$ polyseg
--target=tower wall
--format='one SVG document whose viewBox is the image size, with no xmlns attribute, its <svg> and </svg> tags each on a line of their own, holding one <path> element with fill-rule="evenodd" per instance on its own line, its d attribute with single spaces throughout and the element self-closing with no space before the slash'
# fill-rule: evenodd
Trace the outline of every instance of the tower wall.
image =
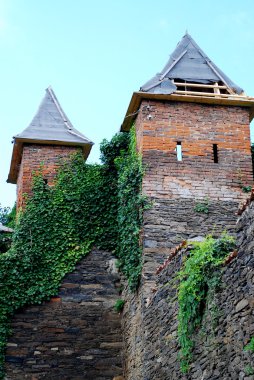
<svg viewBox="0 0 254 380">
<path fill-rule="evenodd" d="M 82 148 L 71 146 L 50 145 L 28 144 L 24 144 L 22 158 L 17 183 L 17 207 L 18 209 L 23 206 L 25 202 L 23 194 L 31 195 L 32 185 L 32 177 L 40 168 L 42 165 L 42 170 L 43 176 L 49 185 L 53 185 L 57 170 L 59 168 L 60 160 L 63 159 L 69 158 L 73 153 L 78 152 Z"/>
<path fill-rule="evenodd" d="M 202 198 L 207 197 L 218 200 L 229 200 L 240 201 L 244 195 L 241 187 L 251 185 L 253 179 L 250 146 L 249 110 L 243 107 L 212 105 L 180 102 L 152 101 L 143 101 L 140 108 L 140 112 L 136 122 L 138 150 L 142 153 L 144 164 L 146 168 L 146 173 L 143 183 L 144 192 L 149 196 L 163 198 Z M 178 161 L 176 151 L 177 143 L 181 143 L 182 155 L 182 161 Z M 214 145 L 216 145 L 218 163 L 214 163 Z"/>
<path fill-rule="evenodd" d="M 143 191 L 151 200 L 151 208 L 145 211 L 142 234 L 143 242 L 143 264 L 140 287 L 138 293 L 134 295 L 125 294 L 126 302 L 123 319 L 124 335 L 125 379 L 148 380 L 163 380 L 172 376 L 172 363 L 177 361 L 177 345 L 174 352 L 168 347 L 171 331 L 168 326 L 174 326 L 174 335 L 177 328 L 177 304 L 173 310 L 168 308 L 169 299 L 164 287 L 158 281 L 156 270 L 168 257 L 174 248 L 184 240 L 212 234 L 216 237 L 226 230 L 232 235 L 236 235 L 235 224 L 237 218 L 236 214 L 239 204 L 246 196 L 241 187 L 253 184 L 250 144 L 249 113 L 247 108 L 179 102 L 143 101 L 136 122 L 137 147 L 142 156 L 145 169 L 145 175 L 143 181 Z M 176 144 L 181 142 L 182 154 L 182 161 L 177 161 Z M 218 163 L 214 162 L 213 144 L 217 145 Z M 202 212 L 197 212 L 197 204 L 205 204 L 206 210 Z M 176 268 L 171 269 L 171 273 L 176 273 Z M 170 288 L 172 277 L 168 279 Z M 164 351 L 168 354 L 165 361 Z M 177 376 L 171 378 L 186 378 Z"/>
</svg>

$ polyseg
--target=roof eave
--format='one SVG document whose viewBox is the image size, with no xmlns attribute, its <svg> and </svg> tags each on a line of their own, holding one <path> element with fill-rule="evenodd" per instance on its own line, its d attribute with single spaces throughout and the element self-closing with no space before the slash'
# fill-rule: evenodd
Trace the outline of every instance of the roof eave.
<svg viewBox="0 0 254 380">
<path fill-rule="evenodd" d="M 250 123 L 254 117 L 254 98 L 248 98 L 250 97 L 242 98 L 230 98 L 230 96 L 227 98 L 212 97 L 206 96 L 202 96 L 171 94 L 157 94 L 138 91 L 140 92 L 134 92 L 133 94 L 120 130 L 123 131 L 129 131 L 132 125 L 136 118 L 142 100 L 161 100 L 186 102 L 206 104 L 225 105 L 237 106 L 246 107 L 250 108 Z"/>
<path fill-rule="evenodd" d="M 8 177 L 7 182 L 8 183 L 16 184 L 18 179 L 19 167 L 21 162 L 24 143 L 37 144 L 49 145 L 53 145 L 72 146 L 81 147 L 83 151 L 83 155 L 85 160 L 87 159 L 90 153 L 92 147 L 94 143 L 90 141 L 78 142 L 59 141 L 53 140 L 36 140 L 32 139 L 20 138 L 14 138 L 14 142 L 11 162 L 10 169 Z"/>
</svg>

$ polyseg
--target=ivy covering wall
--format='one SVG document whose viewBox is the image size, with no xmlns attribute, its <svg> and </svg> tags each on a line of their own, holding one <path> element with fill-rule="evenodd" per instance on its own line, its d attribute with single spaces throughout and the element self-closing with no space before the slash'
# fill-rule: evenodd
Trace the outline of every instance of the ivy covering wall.
<svg viewBox="0 0 254 380">
<path fill-rule="evenodd" d="M 49 187 L 44 181 L 41 173 L 34 178 L 33 196 L 28 201 L 25 210 L 20 214 L 13 238 L 13 242 L 10 250 L 0 255 L 0 379 L 4 378 L 3 364 L 6 341 L 10 333 L 9 324 L 10 318 L 17 309 L 27 305 L 40 303 L 57 294 L 59 286 L 65 274 L 73 270 L 77 261 L 89 253 L 93 246 L 114 252 L 119 260 L 119 267 L 128 279 L 130 289 L 134 290 L 138 285 L 141 268 L 141 250 L 139 246 L 139 233 L 142 221 L 142 209 L 144 205 L 144 198 L 140 195 L 143 171 L 140 158 L 136 152 L 135 133 L 133 129 L 130 134 L 122 133 L 115 135 L 111 141 L 103 140 L 101 147 L 101 155 L 102 165 L 90 165 L 85 163 L 81 155 L 76 155 L 69 161 L 62 164 L 54 187 Z"/>
</svg>

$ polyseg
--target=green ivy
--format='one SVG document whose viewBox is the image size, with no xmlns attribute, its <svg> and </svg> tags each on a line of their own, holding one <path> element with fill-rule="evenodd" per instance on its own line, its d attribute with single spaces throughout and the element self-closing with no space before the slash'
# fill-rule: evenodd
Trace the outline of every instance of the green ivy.
<svg viewBox="0 0 254 380">
<path fill-rule="evenodd" d="M 248 186 L 242 186 L 242 190 L 244 193 L 248 193 L 251 192 L 252 188 L 252 186 L 250 185 Z"/>
<path fill-rule="evenodd" d="M 119 299 L 115 302 L 114 309 L 115 311 L 119 313 L 123 310 L 125 302 L 123 299 Z"/>
<path fill-rule="evenodd" d="M 251 337 L 250 342 L 244 347 L 244 351 L 249 351 L 254 352 L 254 337 Z"/>
<path fill-rule="evenodd" d="M 222 264 L 227 256 L 235 247 L 234 239 L 226 234 L 223 234 L 221 238 L 217 240 L 209 236 L 202 242 L 194 243 L 194 247 L 191 251 L 189 256 L 185 261 L 181 270 L 177 276 L 179 281 L 178 294 L 178 302 L 179 306 L 178 317 L 178 340 L 180 347 L 180 363 L 182 372 L 187 373 L 192 357 L 192 351 L 194 347 L 193 335 L 201 325 L 205 307 L 207 295 L 210 290 L 216 288 L 220 281 L 220 276 L 218 272 L 219 268 Z"/>
<path fill-rule="evenodd" d="M 24 212 L 21 212 L 13 237 L 13 242 L 10 250 L 0 256 L 0 379 L 4 378 L 3 366 L 5 345 L 10 332 L 9 320 L 15 311 L 21 307 L 42 302 L 57 294 L 62 280 L 65 275 L 73 270 L 78 260 L 90 252 L 93 246 L 114 252 L 118 256 L 120 268 L 128 279 L 130 287 L 133 291 L 138 284 L 141 268 L 141 249 L 139 245 L 139 235 L 142 219 L 142 208 L 145 200 L 140 196 L 143 171 L 140 158 L 136 152 L 135 133 L 133 129 L 131 134 L 121 133 L 115 135 L 111 141 L 103 140 L 101 147 L 103 165 L 87 165 L 80 154 L 75 154 L 70 161 L 63 162 L 56 179 L 56 184 L 52 188 L 45 183 L 41 173 L 34 178 L 33 195 L 28 199 Z"/>
<path fill-rule="evenodd" d="M 209 213 L 209 208 L 210 204 L 209 199 L 207 196 L 203 202 L 200 202 L 196 203 L 195 208 L 194 206 L 194 211 L 201 213 L 209 214 L 207 213 Z"/>
<path fill-rule="evenodd" d="M 146 198 L 141 193 L 143 173 L 144 174 L 141 157 L 137 152 L 136 147 L 136 139 L 134 127 L 131 129 L 130 136 L 130 143 L 128 151 L 128 155 L 121 156 L 115 160 L 118 171 L 118 235 L 117 256 L 119 259 L 119 267 L 128 279 L 129 286 L 132 291 L 136 289 L 139 283 L 142 265 L 142 249 L 139 243 L 140 235 L 140 231 L 142 224 L 143 211 L 147 206 Z"/>
</svg>

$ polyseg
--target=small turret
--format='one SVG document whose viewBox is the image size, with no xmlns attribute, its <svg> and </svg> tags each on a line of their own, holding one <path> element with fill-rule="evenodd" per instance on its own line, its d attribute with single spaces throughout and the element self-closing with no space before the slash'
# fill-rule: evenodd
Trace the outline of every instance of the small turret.
<svg viewBox="0 0 254 380">
<path fill-rule="evenodd" d="M 43 175 L 47 184 L 52 185 L 58 168 L 60 159 L 68 157 L 77 150 L 81 150 L 86 159 L 89 154 L 93 143 L 73 127 L 70 121 L 62 109 L 51 87 L 46 89 L 46 93 L 40 105 L 38 110 L 29 126 L 21 133 L 15 136 L 11 163 L 7 182 L 17 184 L 17 209 L 24 204 L 23 193 L 31 194 L 31 183 L 33 172 L 39 169 L 43 161 Z"/>
</svg>

